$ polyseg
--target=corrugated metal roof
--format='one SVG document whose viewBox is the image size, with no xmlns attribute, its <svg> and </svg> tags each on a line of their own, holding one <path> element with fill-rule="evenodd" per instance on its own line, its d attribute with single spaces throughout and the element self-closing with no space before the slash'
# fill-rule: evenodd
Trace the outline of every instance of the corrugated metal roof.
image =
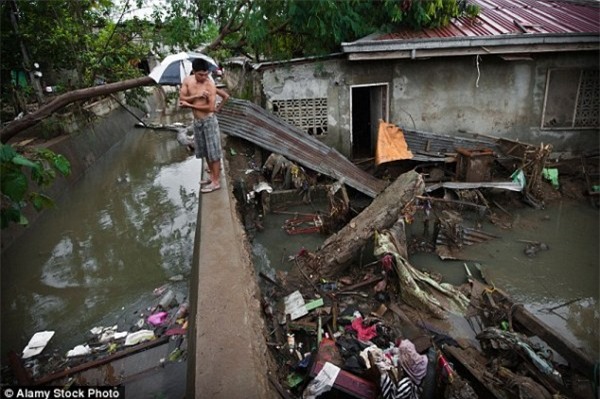
<svg viewBox="0 0 600 399">
<path fill-rule="evenodd" d="M 456 153 L 456 148 L 475 149 L 481 149 L 485 148 L 493 150 L 495 153 L 500 154 L 502 150 L 498 147 L 496 138 L 480 136 L 471 138 L 469 137 L 453 136 L 435 133 L 419 131 L 415 130 L 403 129 L 405 139 L 409 149 L 413 154 L 412 160 L 421 161 L 438 161 L 443 160 L 444 155 L 450 153 Z"/>
<path fill-rule="evenodd" d="M 455 37 L 485 37 L 501 35 L 522 34 L 549 34 L 600 33 L 600 8 L 598 2 L 578 3 L 563 1 L 519 0 L 471 0 L 470 3 L 478 5 L 480 9 L 480 13 L 474 20 L 463 16 L 454 20 L 447 26 L 442 28 L 434 28 L 417 31 L 406 30 L 378 36 L 376 40 L 388 40 L 401 39 L 405 40 Z"/>
<path fill-rule="evenodd" d="M 289 124 L 255 104 L 245 100 L 235 99 L 230 99 L 218 115 L 219 124 L 222 132 L 228 135 L 242 138 L 270 151 L 280 154 L 306 167 L 341 181 L 367 195 L 374 197 L 386 187 L 387 183 L 365 172 L 356 166 L 336 150 L 326 145 L 317 139 L 307 134 L 296 127 Z"/>
</svg>

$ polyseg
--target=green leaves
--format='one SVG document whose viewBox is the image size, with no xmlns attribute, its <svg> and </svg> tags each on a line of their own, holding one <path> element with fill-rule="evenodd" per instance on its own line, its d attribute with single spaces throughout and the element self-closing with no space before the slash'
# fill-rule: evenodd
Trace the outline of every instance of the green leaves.
<svg viewBox="0 0 600 399">
<path fill-rule="evenodd" d="M 58 173 L 64 176 L 69 175 L 71 170 L 69 161 L 63 156 L 45 148 L 35 149 L 27 154 L 18 153 L 11 145 L 0 144 L 0 190 L 3 198 L 0 213 L 1 228 L 5 228 L 11 223 L 16 223 L 26 225 L 28 221 L 21 211 L 30 203 L 37 211 L 54 206 L 53 200 L 45 194 L 30 190 L 30 183 L 34 183 L 37 188 L 46 187 L 53 183 Z"/>
</svg>

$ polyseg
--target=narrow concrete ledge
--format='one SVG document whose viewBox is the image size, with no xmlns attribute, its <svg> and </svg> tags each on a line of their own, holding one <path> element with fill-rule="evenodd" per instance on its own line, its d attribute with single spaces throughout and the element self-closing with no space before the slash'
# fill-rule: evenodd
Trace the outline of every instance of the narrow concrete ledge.
<svg viewBox="0 0 600 399">
<path fill-rule="evenodd" d="M 201 194 L 195 244 L 193 270 L 190 282 L 190 321 L 194 321 L 189 327 L 189 350 L 186 398 L 213 398 L 217 399 L 256 398 L 276 398 L 268 382 L 268 363 L 266 346 L 263 335 L 264 325 L 261 314 L 258 288 L 245 235 L 235 209 L 235 201 L 225 172 L 221 181 L 221 189 L 207 194 Z"/>
</svg>

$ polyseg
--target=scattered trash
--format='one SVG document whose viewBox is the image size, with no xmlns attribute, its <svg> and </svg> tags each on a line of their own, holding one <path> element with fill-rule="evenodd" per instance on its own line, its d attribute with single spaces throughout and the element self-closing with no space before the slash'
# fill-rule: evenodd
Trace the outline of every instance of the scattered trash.
<svg viewBox="0 0 600 399">
<path fill-rule="evenodd" d="M 91 354 L 91 349 L 87 344 L 85 345 L 78 345 L 71 350 L 68 351 L 66 356 L 69 357 L 67 358 L 74 357 L 85 356 Z"/>
<path fill-rule="evenodd" d="M 285 308 L 285 313 L 290 315 L 290 319 L 295 320 L 309 313 L 306 307 L 305 302 L 300 291 L 296 291 L 284 298 Z"/>
<path fill-rule="evenodd" d="M 138 344 L 145 341 L 154 339 L 155 337 L 154 332 L 150 330 L 142 330 L 132 333 L 127 336 L 125 341 L 124 346 L 129 346 Z"/>
<path fill-rule="evenodd" d="M 152 325 L 153 326 L 158 326 L 163 324 L 167 319 L 169 315 L 168 313 L 163 311 L 164 312 L 160 312 L 150 315 L 147 320 L 148 324 Z"/>
<path fill-rule="evenodd" d="M 162 297 L 159 302 L 159 307 L 165 310 L 167 310 L 177 305 L 177 300 L 176 300 L 174 292 L 172 290 L 168 290 Z"/>
<path fill-rule="evenodd" d="M 557 168 L 543 168 L 542 172 L 542 176 L 547 180 L 551 182 L 552 186 L 556 189 L 559 189 L 559 172 Z"/>
<path fill-rule="evenodd" d="M 55 331 L 41 331 L 43 332 L 38 332 L 33 335 L 30 340 L 26 346 L 23 350 L 22 358 L 25 359 L 35 356 L 41 353 L 55 333 Z"/>
</svg>

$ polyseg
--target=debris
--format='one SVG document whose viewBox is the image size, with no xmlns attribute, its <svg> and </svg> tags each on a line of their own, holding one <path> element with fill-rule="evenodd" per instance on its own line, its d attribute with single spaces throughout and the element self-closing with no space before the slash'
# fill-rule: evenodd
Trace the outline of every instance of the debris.
<svg viewBox="0 0 600 399">
<path fill-rule="evenodd" d="M 125 341 L 124 346 L 129 346 L 138 344 L 145 341 L 151 340 L 156 338 L 153 331 L 149 330 L 139 330 L 139 331 L 132 333 L 128 335 Z"/>
<path fill-rule="evenodd" d="M 157 326 L 161 325 L 166 321 L 168 317 L 168 313 L 163 311 L 164 312 L 160 312 L 150 315 L 147 320 L 148 324 L 152 325 L 153 326 Z"/>
<path fill-rule="evenodd" d="M 493 150 L 488 148 L 480 149 L 468 149 L 459 147 L 455 149 L 458 154 L 456 166 L 456 175 L 459 180 L 467 182 L 487 182 L 491 181 L 491 165 L 494 160 L 494 154 Z"/>
<path fill-rule="evenodd" d="M 174 292 L 172 290 L 168 290 L 161 298 L 159 302 L 159 307 L 160 307 L 165 310 L 167 310 L 171 308 L 172 307 L 177 305 L 177 300 L 176 300 Z"/>
<path fill-rule="evenodd" d="M 86 344 L 87 345 L 78 345 L 73 348 L 73 349 L 68 351 L 66 356 L 69 358 L 73 357 L 77 357 L 89 355 L 92 352 L 90 347 Z"/>
<path fill-rule="evenodd" d="M 403 211 L 405 206 L 414 200 L 415 195 L 420 195 L 424 187 L 424 183 L 420 175 L 411 171 L 402 175 L 383 192 L 375 198 L 371 204 L 352 220 L 357 227 L 353 228 L 348 224 L 335 234 L 328 238 L 310 261 L 312 269 L 320 271 L 321 277 L 328 278 L 338 275 L 347 267 L 356 256 L 362 247 L 372 238 L 375 231 L 384 229 L 392 225 L 397 218 Z"/>
<path fill-rule="evenodd" d="M 562 307 L 564 307 L 576 302 L 580 301 L 584 298 L 579 297 L 558 305 L 548 308 L 544 308 L 540 310 L 542 311 L 549 312 L 553 312 L 553 311 Z"/>
<path fill-rule="evenodd" d="M 25 359 L 35 356 L 41 353 L 55 333 L 55 331 L 42 331 L 34 334 L 26 346 L 23 350 L 22 358 Z"/>
<path fill-rule="evenodd" d="M 375 165 L 379 165 L 388 162 L 413 158 L 413 154 L 408 148 L 402 129 L 395 125 L 379 120 L 379 124 L 377 138 L 377 144 L 375 153 Z"/>
<path fill-rule="evenodd" d="M 346 370 L 340 369 L 340 364 L 342 364 L 342 359 L 338 348 L 333 340 L 329 338 L 323 338 L 318 350 L 317 357 L 313 363 L 310 373 L 311 377 L 315 377 L 328 365 L 324 374 L 321 378 L 325 381 L 323 384 L 328 384 L 332 381 L 332 386 L 337 389 L 356 398 L 363 399 L 375 399 L 377 396 L 377 388 L 374 383 L 364 378 L 362 378 Z"/>
<path fill-rule="evenodd" d="M 291 320 L 295 320 L 309 313 L 307 309 L 306 310 L 305 302 L 300 291 L 296 291 L 284 298 L 285 308 L 285 313 L 290 315 Z"/>
<path fill-rule="evenodd" d="M 330 391 L 336 380 L 339 373 L 341 369 L 338 367 L 326 361 L 325 363 L 315 378 L 311 382 L 304 391 L 302 397 L 304 399 L 316 399 L 316 397 L 326 392 Z"/>
<path fill-rule="evenodd" d="M 557 168 L 543 168 L 542 173 L 542 175 L 545 179 L 550 181 L 552 185 L 555 189 L 559 189 L 559 182 L 558 177 L 559 173 Z"/>
</svg>

